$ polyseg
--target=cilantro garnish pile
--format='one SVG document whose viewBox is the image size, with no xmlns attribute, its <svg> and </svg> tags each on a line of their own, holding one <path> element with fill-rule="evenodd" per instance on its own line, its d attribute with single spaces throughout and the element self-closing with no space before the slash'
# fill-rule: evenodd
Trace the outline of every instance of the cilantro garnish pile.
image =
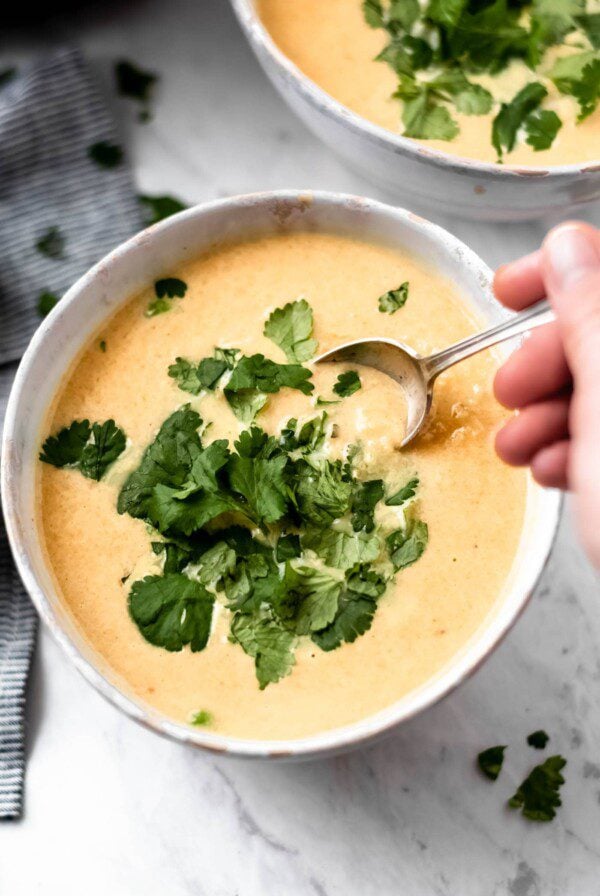
<svg viewBox="0 0 600 896">
<path fill-rule="evenodd" d="M 549 148 L 563 123 L 554 111 L 542 107 L 548 91 L 538 77 L 548 78 L 563 94 L 573 96 L 579 105 L 579 122 L 593 113 L 600 98 L 600 14 L 587 12 L 586 0 L 442 0 L 430 0 L 422 6 L 417 0 L 363 0 L 362 7 L 366 22 L 372 27 L 385 29 L 390 41 L 376 59 L 388 64 L 398 76 L 398 86 L 394 96 L 403 101 L 402 116 L 405 136 L 419 139 L 435 139 L 451 141 L 460 131 L 452 109 L 467 115 L 483 115 L 497 109 L 493 122 L 491 140 L 501 162 L 504 153 L 512 150 L 522 130 L 527 143 L 537 151 Z M 523 61 L 531 71 L 531 79 L 509 103 L 498 104 L 492 93 L 473 79 L 482 74 L 498 74 L 514 59 Z M 562 44 L 567 38 L 575 51 L 558 59 L 550 68 L 545 54 L 551 47 Z"/>
<path fill-rule="evenodd" d="M 398 572 L 419 560 L 428 542 L 427 525 L 416 516 L 417 477 L 403 483 L 361 478 L 358 470 L 359 446 L 349 445 L 333 460 L 329 451 L 333 425 L 326 412 L 288 421 L 277 434 L 269 434 L 253 421 L 273 393 L 292 388 L 309 397 L 313 391 L 312 370 L 304 364 L 316 351 L 311 307 L 302 299 L 275 310 L 265 323 L 264 332 L 291 361 L 283 364 L 259 354 L 245 355 L 233 348 L 216 348 L 212 356 L 196 361 L 178 357 L 166 372 L 181 390 L 201 398 L 207 391 L 217 395 L 244 426 L 233 446 L 223 439 L 207 441 L 208 424 L 189 403 L 169 415 L 118 493 L 117 511 L 144 521 L 152 534 L 150 549 L 163 560 L 162 573 L 127 583 L 130 616 L 147 642 L 169 651 L 202 651 L 210 639 L 216 601 L 230 611 L 230 639 L 253 659 L 260 689 L 290 673 L 300 639 L 310 639 L 320 650 L 331 651 L 369 631 L 379 600 Z M 112 420 L 103 425 L 77 421 L 45 441 L 40 459 L 56 466 L 71 466 L 98 480 L 125 447 L 125 436 Z M 335 391 L 340 401 L 350 401 L 361 384 L 356 370 L 340 375 Z M 183 295 L 183 282 L 170 278 L 156 283 L 157 299 Z M 380 525 L 376 508 L 384 503 L 397 509 L 392 525 Z"/>
</svg>

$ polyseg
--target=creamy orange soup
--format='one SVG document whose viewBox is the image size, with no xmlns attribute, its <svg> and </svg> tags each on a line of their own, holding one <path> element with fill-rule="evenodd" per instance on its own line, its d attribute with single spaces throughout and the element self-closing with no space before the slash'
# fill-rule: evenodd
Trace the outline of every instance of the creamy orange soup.
<svg viewBox="0 0 600 896">
<path fill-rule="evenodd" d="M 314 310 L 314 336 L 321 352 L 363 334 L 395 337 L 425 354 L 472 333 L 478 327 L 453 285 L 437 273 L 427 261 L 387 248 L 333 235 L 301 234 L 272 237 L 222 247 L 166 274 L 187 282 L 186 296 L 174 299 L 170 311 L 150 318 L 143 313 L 153 298 L 153 288 L 131 300 L 88 346 L 62 386 L 42 436 L 83 418 L 98 421 L 114 418 L 127 435 L 127 448 L 99 482 L 85 478 L 76 470 L 39 464 L 39 523 L 58 592 L 82 632 L 127 691 L 179 722 L 190 722 L 197 711 L 208 713 L 210 729 L 227 735 L 256 738 L 296 738 L 351 723 L 383 709 L 439 672 L 475 633 L 503 591 L 520 539 L 526 496 L 526 474 L 502 465 L 493 451 L 493 434 L 505 416 L 490 394 L 496 362 L 488 352 L 458 366 L 439 378 L 430 428 L 408 448 L 400 450 L 404 409 L 401 388 L 381 373 L 360 369 L 361 390 L 324 408 L 334 429 L 326 447 L 329 457 L 344 457 L 349 444 L 361 444 L 356 464 L 362 479 L 382 478 L 390 491 L 417 476 L 420 484 L 411 511 L 428 524 L 429 542 L 419 561 L 399 571 L 381 597 L 369 632 L 327 653 L 306 637 L 299 638 L 293 669 L 279 681 L 259 690 L 252 658 L 228 639 L 232 614 L 217 595 L 211 634 L 205 650 L 170 652 L 146 641 L 127 610 L 131 582 L 162 571 L 163 556 L 153 554 L 149 544 L 156 539 L 142 520 L 116 512 L 117 493 L 167 416 L 187 401 L 212 425 L 203 435 L 205 445 L 220 437 L 234 441 L 243 427 L 219 392 L 183 393 L 166 371 L 177 355 L 200 360 L 217 346 L 237 346 L 246 356 L 258 351 L 278 362 L 286 360 L 280 349 L 261 332 L 271 310 L 303 296 Z M 319 412 L 315 396 L 336 399 L 331 389 L 340 371 L 333 364 L 313 367 L 314 395 L 283 388 L 256 417 L 256 424 L 276 434 L 290 417 L 307 419 Z M 391 315 L 378 310 L 378 297 L 406 280 L 410 289 L 406 304 Z M 405 510 L 379 502 L 376 525 L 394 529 Z"/>
<path fill-rule="evenodd" d="M 395 133 L 403 133 L 401 102 L 392 96 L 398 85 L 398 77 L 387 64 L 374 60 L 390 40 L 383 30 L 368 27 L 358 0 L 256 0 L 257 9 L 264 24 L 281 50 L 308 77 L 338 101 L 362 117 Z M 520 89 L 532 81 L 540 82 L 549 91 L 542 108 L 555 112 L 564 123 L 550 148 L 538 151 L 528 144 L 521 132 L 514 149 L 505 156 L 506 163 L 529 166 L 559 165 L 596 160 L 600 154 L 600 109 L 576 125 L 579 107 L 573 96 L 561 94 L 548 75 L 557 58 L 590 49 L 590 43 L 578 33 L 566 36 L 564 45 L 550 48 L 535 73 L 519 60 L 513 60 L 505 70 L 496 75 L 469 75 L 470 80 L 488 89 L 496 100 L 490 114 L 466 115 L 452 108 L 452 115 L 461 130 L 452 140 L 423 140 L 423 145 L 463 157 L 488 162 L 496 162 L 497 154 L 491 142 L 492 121 L 502 103 L 509 103 Z M 598 0 L 588 0 L 589 13 L 600 11 Z"/>
</svg>

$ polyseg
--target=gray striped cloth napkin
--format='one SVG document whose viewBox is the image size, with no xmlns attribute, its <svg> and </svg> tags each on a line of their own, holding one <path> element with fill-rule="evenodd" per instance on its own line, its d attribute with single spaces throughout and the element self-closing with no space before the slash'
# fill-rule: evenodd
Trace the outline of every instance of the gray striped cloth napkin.
<svg viewBox="0 0 600 896">
<path fill-rule="evenodd" d="M 59 296 L 84 272 L 118 243 L 140 229 L 142 220 L 129 169 L 125 163 L 109 169 L 100 166 L 87 155 L 90 146 L 101 141 L 118 142 L 113 124 L 78 49 L 62 48 L 23 66 L 0 87 L 0 408 L 4 408 L 16 361 L 21 355 L 40 320 L 37 308 L 39 293 L 47 291 Z M 0 520 L 0 818 L 17 818 L 21 816 L 24 773 L 24 716 L 26 687 L 37 626 L 36 614 L 24 592 L 10 556 L 4 525 Z M 41 253 L 35 245 L 45 237 L 54 243 L 51 255 Z"/>
</svg>

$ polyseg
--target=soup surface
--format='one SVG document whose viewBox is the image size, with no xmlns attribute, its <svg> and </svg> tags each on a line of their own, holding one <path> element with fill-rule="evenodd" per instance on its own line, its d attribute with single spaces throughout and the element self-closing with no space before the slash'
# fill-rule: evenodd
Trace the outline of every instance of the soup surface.
<svg viewBox="0 0 600 896">
<path fill-rule="evenodd" d="M 529 117 L 522 111 L 516 125 L 506 120 L 499 134 L 513 133 L 503 147 L 503 160 L 510 165 L 538 166 L 567 164 L 597 160 L 600 154 L 600 110 L 596 108 L 598 89 L 600 1 L 596 0 L 571 4 L 589 15 L 593 37 L 573 21 L 573 29 L 561 36 L 559 44 L 539 47 L 540 61 L 531 68 L 520 58 L 511 58 L 503 69 L 492 73 L 463 66 L 471 84 L 489 90 L 491 106 L 487 112 L 481 96 L 455 87 L 442 90 L 433 101 L 421 94 L 424 105 L 438 104 L 433 120 L 417 98 L 410 124 L 402 119 L 407 100 L 393 97 L 404 77 L 404 97 L 412 95 L 405 85 L 431 81 L 444 70 L 436 64 L 416 69 L 407 82 L 405 56 L 400 65 L 393 56 L 392 63 L 375 59 L 390 44 L 390 33 L 381 27 L 369 27 L 359 0 L 257 0 L 257 9 L 266 28 L 284 54 L 312 80 L 335 99 L 364 118 L 391 131 L 417 138 L 429 128 L 431 134 L 422 140 L 423 144 L 462 157 L 488 162 L 497 162 L 499 153 L 492 141 L 492 128 L 502 104 L 511 104 L 520 90 L 535 81 L 546 94 Z M 583 64 L 574 63 L 567 72 L 555 68 L 561 59 L 576 56 Z M 411 30 L 418 38 L 425 37 L 434 48 L 438 39 L 417 25 Z M 584 111 L 576 98 L 579 86 L 593 99 Z M 440 127 L 458 130 L 452 138 L 437 139 Z M 501 38 L 483 57 L 492 60 Z M 508 118 L 519 115 L 513 103 Z M 528 28 L 531 24 L 526 14 L 521 26 Z M 552 3 L 544 6 L 551 16 Z M 589 65 L 584 78 L 580 70 Z"/>
<path fill-rule="evenodd" d="M 135 620 L 127 605 L 140 580 L 164 573 L 165 554 L 150 547 L 162 537 L 130 512 L 117 513 L 118 495 L 166 418 L 187 402 L 203 418 L 203 446 L 228 438 L 230 446 L 249 425 L 235 416 L 221 388 L 204 388 L 195 395 L 178 387 L 185 380 L 166 373 L 177 357 L 198 360 L 211 355 L 215 346 L 238 348 L 245 357 L 260 353 L 283 365 L 286 355 L 262 330 L 274 309 L 304 298 L 312 310 L 319 352 L 366 333 L 396 338 L 425 354 L 473 332 L 478 327 L 453 288 L 423 259 L 337 235 L 294 234 L 223 246 L 165 275 L 187 283 L 186 295 L 166 300 L 167 313 L 145 316 L 157 299 L 153 288 L 129 302 L 89 345 L 62 386 L 45 428 L 44 437 L 78 420 L 103 421 L 112 417 L 127 436 L 127 446 L 98 482 L 71 468 L 39 464 L 40 521 L 48 557 L 60 594 L 87 639 L 130 692 L 180 722 L 198 721 L 223 734 L 256 738 L 296 738 L 347 724 L 383 709 L 437 673 L 472 636 L 502 592 L 520 539 L 526 496 L 526 474 L 502 465 L 493 451 L 493 433 L 505 415 L 489 392 L 495 361 L 487 352 L 452 369 L 439 379 L 431 424 L 424 435 L 400 451 L 404 405 L 400 387 L 378 372 L 354 367 L 344 389 L 334 388 L 349 366 L 306 364 L 316 389 L 310 396 L 290 387 L 270 395 L 254 423 L 277 436 L 293 417 L 302 423 L 325 413 L 327 438 L 310 461 L 318 469 L 326 463 L 341 476 L 329 501 L 337 500 L 350 462 L 360 481 L 382 481 L 380 499 L 369 521 L 369 500 L 353 507 L 352 525 L 333 519 L 313 526 L 311 537 L 318 541 L 342 530 L 364 548 L 369 538 L 369 582 L 383 581 L 370 629 L 332 650 L 303 634 L 294 642 L 294 664 L 274 674 L 266 662 L 261 690 L 251 650 L 231 641 L 233 611 L 217 588 L 208 645 L 194 652 L 187 643 L 158 647 L 146 638 L 166 639 L 165 630 L 144 629 L 139 611 Z M 312 570 L 343 579 L 344 561 L 318 548 L 304 552 Z M 386 539 L 394 531 L 402 533 L 398 553 Z M 202 574 L 202 561 L 185 569 L 192 580 Z M 300 354 L 313 353 L 317 346 L 301 344 L 293 350 Z M 422 535 L 406 542 L 406 533 L 417 524 Z M 272 529 L 248 526 L 259 539 Z M 289 454 L 303 465 L 301 446 Z M 269 468 L 265 489 L 277 477 Z M 164 616 L 164 625 L 183 623 Z"/>
</svg>

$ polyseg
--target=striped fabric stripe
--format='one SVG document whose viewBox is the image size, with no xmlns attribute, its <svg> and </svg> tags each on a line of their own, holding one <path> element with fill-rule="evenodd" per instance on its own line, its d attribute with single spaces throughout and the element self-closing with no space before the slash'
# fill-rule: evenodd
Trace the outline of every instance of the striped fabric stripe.
<svg viewBox="0 0 600 896">
<path fill-rule="evenodd" d="M 0 409 L 1 418 L 15 365 L 7 366 L 21 355 L 39 321 L 37 302 L 40 292 L 47 290 L 59 296 L 82 274 L 112 248 L 141 228 L 141 216 L 128 167 L 123 164 L 112 170 L 99 167 L 88 156 L 88 147 L 98 141 L 118 142 L 112 122 L 77 49 L 63 48 L 22 68 L 16 78 L 0 89 L 0 366 Z M 27 681 L 38 620 L 14 569 L 3 523 L 0 519 L 0 818 L 17 818 L 21 816 L 24 778 L 24 713 Z M 51 259 L 37 252 L 35 243 L 52 227 L 58 227 L 65 239 L 65 259 Z"/>
</svg>

